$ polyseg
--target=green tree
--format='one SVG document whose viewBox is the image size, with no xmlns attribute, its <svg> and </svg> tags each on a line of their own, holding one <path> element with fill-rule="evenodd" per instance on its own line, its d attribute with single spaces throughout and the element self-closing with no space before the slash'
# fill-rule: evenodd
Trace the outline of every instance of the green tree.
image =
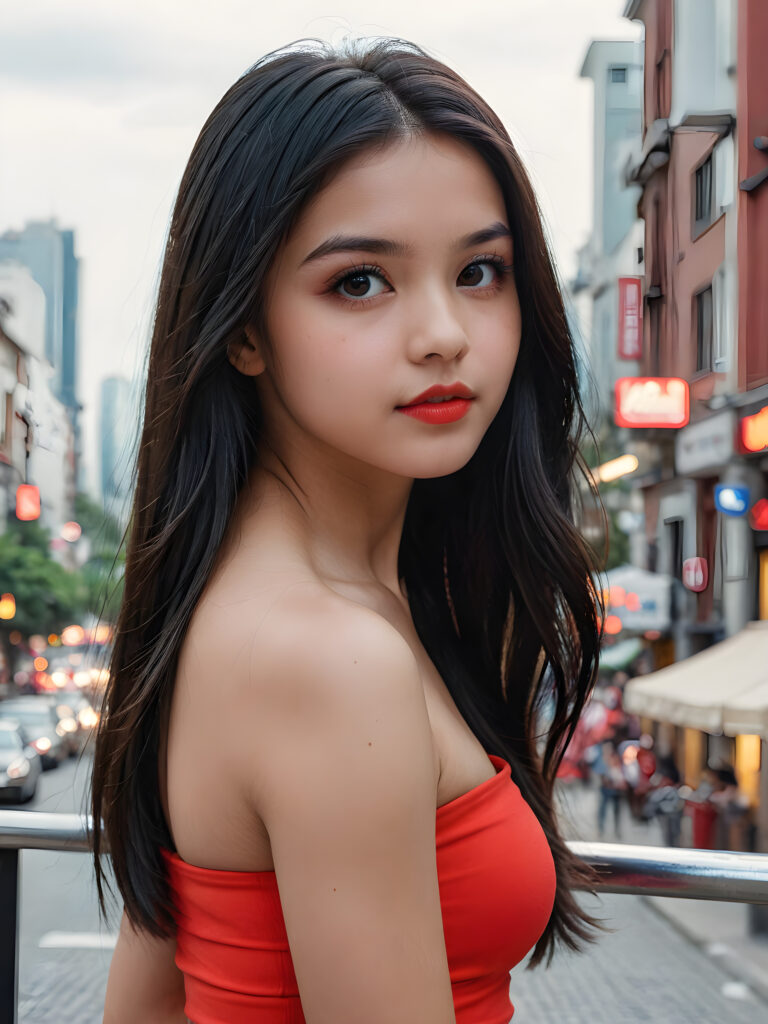
<svg viewBox="0 0 768 1024">
<path fill-rule="evenodd" d="M 10 674 L 14 669 L 18 651 L 16 646 L 10 644 L 10 633 L 16 629 L 25 636 L 61 631 L 64 627 L 80 620 L 87 607 L 85 587 L 80 573 L 68 571 L 50 557 L 47 532 L 37 523 L 9 522 L 5 533 L 0 536 L 0 593 L 12 593 L 16 608 L 13 619 L 0 620 L 0 642 Z"/>
<path fill-rule="evenodd" d="M 87 594 L 87 610 L 101 621 L 112 622 L 116 620 L 123 595 L 123 580 L 125 560 L 124 532 L 118 520 L 104 511 L 101 505 L 82 492 L 75 497 L 75 517 L 90 545 L 89 557 L 80 569 Z"/>
</svg>

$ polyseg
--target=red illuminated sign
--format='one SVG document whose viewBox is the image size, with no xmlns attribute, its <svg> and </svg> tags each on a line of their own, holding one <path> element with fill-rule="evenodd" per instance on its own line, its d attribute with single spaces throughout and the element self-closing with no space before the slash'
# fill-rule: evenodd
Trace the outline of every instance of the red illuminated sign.
<svg viewBox="0 0 768 1024">
<path fill-rule="evenodd" d="M 31 485 L 18 485 L 16 492 L 16 515 L 19 520 L 28 521 L 38 519 L 40 515 L 40 504 L 39 487 Z"/>
<path fill-rule="evenodd" d="M 750 524 L 754 530 L 763 531 L 768 529 L 768 499 L 759 499 L 749 512 L 749 518 Z"/>
<path fill-rule="evenodd" d="M 641 279 L 637 277 L 623 277 L 618 279 L 619 305 L 618 328 L 618 359 L 637 360 L 642 356 L 642 310 Z"/>
<path fill-rule="evenodd" d="M 687 382 L 681 378 L 625 377 L 617 380 L 615 386 L 615 421 L 617 425 L 625 427 L 645 427 L 678 428 L 686 425 L 689 418 L 689 390 Z"/>
<path fill-rule="evenodd" d="M 746 452 L 758 452 L 768 448 L 768 406 L 764 406 L 758 413 L 742 418 L 740 426 L 740 437 L 743 448 Z"/>
<path fill-rule="evenodd" d="M 685 587 L 690 590 L 697 593 L 705 590 L 708 584 L 708 565 L 705 558 L 697 556 L 684 560 L 682 567 L 682 580 Z"/>
</svg>

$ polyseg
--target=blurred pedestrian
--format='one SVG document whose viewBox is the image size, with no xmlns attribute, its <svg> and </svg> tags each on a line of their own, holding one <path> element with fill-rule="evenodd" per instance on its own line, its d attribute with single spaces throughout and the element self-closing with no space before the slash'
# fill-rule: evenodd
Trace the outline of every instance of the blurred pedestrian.
<svg viewBox="0 0 768 1024">
<path fill-rule="evenodd" d="M 657 761 L 656 756 L 653 750 L 654 742 L 653 736 L 647 733 L 642 733 L 639 738 L 638 743 L 637 759 L 641 774 L 648 784 L 646 788 L 650 788 L 650 781 L 657 769 Z"/>
<path fill-rule="evenodd" d="M 715 763 L 713 769 L 721 786 L 711 794 L 711 800 L 717 807 L 719 812 L 717 838 L 718 847 L 731 850 L 744 850 L 748 848 L 747 833 L 750 823 L 751 809 L 749 797 L 740 789 L 737 777 L 732 766 L 725 761 Z"/>
<path fill-rule="evenodd" d="M 624 800 L 628 785 L 624 772 L 621 757 L 612 742 L 604 742 L 601 748 L 601 760 L 596 768 L 600 781 L 599 799 L 597 819 L 598 835 L 602 838 L 605 830 L 606 816 L 610 805 L 612 810 L 614 822 L 614 831 L 616 838 L 621 838 L 621 807 Z"/>
<path fill-rule="evenodd" d="M 644 822 L 643 809 L 646 797 L 651 787 L 650 780 L 656 769 L 656 758 L 652 751 L 653 737 L 646 733 L 635 739 L 626 740 L 618 745 L 618 752 L 621 757 L 627 786 L 627 801 L 630 812 L 634 820 Z"/>
<path fill-rule="evenodd" d="M 699 784 L 686 798 L 686 811 L 692 819 L 692 835 L 693 847 L 699 849 L 714 849 L 722 844 L 716 843 L 716 837 L 719 808 L 717 802 L 712 799 L 713 795 L 725 787 L 711 767 L 707 766 L 702 772 Z"/>
<path fill-rule="evenodd" d="M 657 758 L 656 769 L 651 778 L 651 785 L 653 788 L 667 784 L 678 785 L 681 783 L 681 776 L 673 757 L 669 754 L 660 754 Z"/>
<path fill-rule="evenodd" d="M 650 820 L 656 816 L 659 820 L 664 844 L 671 847 L 676 847 L 680 845 L 680 840 L 683 814 L 685 809 L 685 801 L 680 793 L 677 785 L 670 783 L 654 788 L 648 795 L 643 808 L 643 816 L 645 820 Z"/>
</svg>

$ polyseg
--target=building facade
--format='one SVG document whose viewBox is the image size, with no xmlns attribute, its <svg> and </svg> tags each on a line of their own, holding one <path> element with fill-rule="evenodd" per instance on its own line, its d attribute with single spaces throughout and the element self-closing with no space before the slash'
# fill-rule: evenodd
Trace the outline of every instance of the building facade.
<svg viewBox="0 0 768 1024">
<path fill-rule="evenodd" d="M 56 220 L 47 221 L 29 221 L 22 230 L 9 230 L 0 235 L 0 260 L 13 260 L 28 267 L 34 279 L 42 288 L 46 298 L 44 352 L 42 356 L 52 368 L 50 387 L 52 394 L 66 407 L 75 439 L 76 475 L 79 481 L 81 442 L 79 413 L 81 409 L 77 396 L 78 344 L 77 326 L 78 322 L 79 261 L 75 254 L 75 231 L 58 228 Z"/>
<path fill-rule="evenodd" d="M 592 229 L 589 240 L 578 252 L 577 276 L 571 288 L 587 340 L 587 354 L 599 404 L 593 413 L 610 415 L 616 377 L 636 371 L 637 362 L 620 355 L 618 341 L 618 304 L 619 280 L 625 277 L 641 278 L 642 272 L 642 248 L 643 226 L 636 213 L 640 187 L 627 187 L 623 179 L 623 168 L 630 154 L 639 144 L 641 132 L 643 69 L 641 43 L 628 41 L 597 40 L 590 43 L 579 75 L 593 82 L 593 166 Z"/>
<path fill-rule="evenodd" d="M 53 369 L 46 356 L 45 294 L 27 267 L 14 261 L 0 261 L 0 531 L 4 531 L 8 515 L 15 515 L 17 487 L 25 483 L 40 488 L 40 523 L 56 537 L 64 523 L 73 518 L 75 491 L 75 460 L 74 437 L 68 409 L 52 391 Z"/>
<path fill-rule="evenodd" d="M 101 492 L 105 510 L 125 526 L 129 515 L 132 490 L 130 476 L 137 418 L 133 413 L 133 396 L 129 380 L 119 377 L 104 378 L 101 387 L 100 442 Z"/>
<path fill-rule="evenodd" d="M 726 0 L 635 0 L 627 6 L 626 16 L 642 21 L 645 28 L 645 68 L 642 145 L 626 167 L 626 183 L 642 187 L 639 209 L 645 225 L 645 269 L 643 295 L 643 342 L 639 376 L 685 379 L 690 388 L 690 426 L 678 431 L 660 430 L 653 436 L 656 464 L 642 485 L 649 569 L 669 573 L 675 580 L 675 655 L 680 659 L 709 644 L 726 629 L 723 605 L 737 603 L 734 573 L 716 557 L 728 546 L 720 543 L 713 491 L 730 464 L 731 445 L 718 446 L 720 420 L 714 430 L 698 425 L 720 408 L 737 389 L 737 275 L 736 246 L 738 214 L 735 175 L 736 91 L 735 1 Z M 682 587 L 684 560 L 697 556 L 708 558 L 713 585 L 698 595 Z M 680 449 L 691 448 L 692 437 L 700 442 L 680 463 Z M 708 446 L 702 435 L 710 433 L 712 442 Z"/>
<path fill-rule="evenodd" d="M 628 0 L 624 15 L 644 25 L 643 141 L 625 166 L 625 184 L 642 189 L 638 208 L 644 223 L 643 327 L 637 386 L 652 377 L 658 401 L 682 380 L 688 392 L 684 426 L 635 429 L 628 447 L 644 440 L 652 452 L 651 466 L 634 481 L 643 501 L 646 568 L 673 577 L 671 637 L 665 638 L 665 661 L 680 662 L 724 639 L 748 633 L 753 651 L 755 632 L 744 629 L 750 621 L 768 618 L 768 261 L 765 242 L 768 230 L 768 5 L 759 0 Z M 665 744 L 672 746 L 689 784 L 696 785 L 706 762 L 721 759 L 734 763 L 740 784 L 759 810 L 761 844 L 768 851 L 768 791 L 767 747 L 768 717 L 751 732 L 697 728 L 686 718 L 684 690 L 693 683 L 680 672 L 680 709 L 673 720 L 661 723 Z M 734 680 L 722 679 L 721 686 L 732 689 L 761 667 L 733 663 Z M 642 683 L 634 689 L 634 710 L 643 711 Z M 668 669 L 662 678 L 671 695 L 678 683 Z"/>
</svg>

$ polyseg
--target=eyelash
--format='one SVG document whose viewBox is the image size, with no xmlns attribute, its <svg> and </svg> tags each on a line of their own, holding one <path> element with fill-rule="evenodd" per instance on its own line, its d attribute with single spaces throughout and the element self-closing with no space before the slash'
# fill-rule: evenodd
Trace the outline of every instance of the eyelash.
<svg viewBox="0 0 768 1024">
<path fill-rule="evenodd" d="M 329 284 L 327 291 L 334 294 L 342 301 L 349 305 L 357 307 L 364 306 L 379 297 L 378 295 L 367 298 L 352 299 L 336 291 L 343 282 L 356 276 L 369 275 L 386 282 L 386 278 L 381 268 L 375 265 L 367 264 L 362 264 L 343 272 L 335 277 Z M 498 273 L 496 282 L 492 285 L 481 288 L 471 287 L 467 290 L 494 293 L 501 288 L 506 278 L 513 273 L 514 267 L 506 264 L 503 258 L 495 254 L 485 254 L 472 259 L 464 268 L 462 273 L 472 266 L 493 265 Z"/>
</svg>

